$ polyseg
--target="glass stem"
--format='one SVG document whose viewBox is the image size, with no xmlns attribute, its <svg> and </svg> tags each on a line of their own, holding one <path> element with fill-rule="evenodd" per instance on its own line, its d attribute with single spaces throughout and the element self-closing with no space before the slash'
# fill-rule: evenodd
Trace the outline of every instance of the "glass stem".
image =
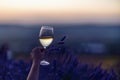
<svg viewBox="0 0 120 80">
<path fill-rule="evenodd" d="M 46 56 L 46 47 L 44 47 L 45 51 L 44 55 L 43 56 L 43 60 L 45 60 Z"/>
</svg>

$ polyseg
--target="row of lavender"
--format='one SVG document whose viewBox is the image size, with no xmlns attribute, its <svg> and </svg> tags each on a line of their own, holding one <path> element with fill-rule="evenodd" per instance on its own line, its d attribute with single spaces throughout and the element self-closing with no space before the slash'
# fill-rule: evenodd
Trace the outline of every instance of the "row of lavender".
<svg viewBox="0 0 120 80">
<path fill-rule="evenodd" d="M 67 57 L 67 54 L 66 57 L 64 59 L 62 63 L 57 61 L 57 59 L 54 59 L 51 64 L 52 65 L 46 66 L 41 66 L 40 69 L 40 80 L 119 80 L 120 78 L 120 76 L 119 78 L 120 72 L 119 70 L 119 75 L 117 73 L 116 74 L 112 68 L 109 72 L 106 70 L 101 68 L 101 64 L 95 67 L 91 66 L 92 65 L 82 64 L 78 63 L 77 59 L 71 55 L 72 56 Z M 22 61 L 11 61 L 9 62 L 3 63 L 2 61 L 0 64 L 0 80 L 26 80 L 28 74 L 31 66 L 30 64 L 27 64 Z"/>
</svg>

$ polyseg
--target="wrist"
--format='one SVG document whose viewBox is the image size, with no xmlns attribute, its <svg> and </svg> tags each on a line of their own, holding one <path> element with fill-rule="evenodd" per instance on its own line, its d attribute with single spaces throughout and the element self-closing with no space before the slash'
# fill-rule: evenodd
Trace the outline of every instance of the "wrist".
<svg viewBox="0 0 120 80">
<path fill-rule="evenodd" d="M 40 60 L 33 60 L 33 64 L 38 65 L 40 64 Z"/>
</svg>

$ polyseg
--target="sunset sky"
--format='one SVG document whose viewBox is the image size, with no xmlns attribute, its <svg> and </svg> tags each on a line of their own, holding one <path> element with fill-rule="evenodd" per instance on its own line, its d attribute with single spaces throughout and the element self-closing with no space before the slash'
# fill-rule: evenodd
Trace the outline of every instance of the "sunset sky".
<svg viewBox="0 0 120 80">
<path fill-rule="evenodd" d="M 115 24 L 120 22 L 120 0 L 0 0 L 0 23 L 22 23 L 26 24 L 35 23 L 115 23 Z"/>
</svg>

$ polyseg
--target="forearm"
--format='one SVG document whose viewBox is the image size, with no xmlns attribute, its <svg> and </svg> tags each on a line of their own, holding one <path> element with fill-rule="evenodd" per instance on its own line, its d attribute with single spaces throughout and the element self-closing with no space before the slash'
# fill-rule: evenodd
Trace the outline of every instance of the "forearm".
<svg viewBox="0 0 120 80">
<path fill-rule="evenodd" d="M 32 66 L 28 75 L 27 80 L 38 80 L 39 76 L 39 68 L 40 66 L 39 61 L 33 61 L 33 62 Z"/>
</svg>

